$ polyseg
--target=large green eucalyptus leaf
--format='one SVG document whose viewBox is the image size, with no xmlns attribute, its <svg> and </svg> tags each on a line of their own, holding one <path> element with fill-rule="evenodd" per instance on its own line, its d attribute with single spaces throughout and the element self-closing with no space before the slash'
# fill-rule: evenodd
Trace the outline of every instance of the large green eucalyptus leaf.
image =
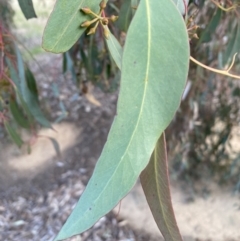
<svg viewBox="0 0 240 241">
<path fill-rule="evenodd" d="M 189 49 L 187 31 L 182 17 L 173 2 L 168 0 L 163 1 L 141 0 L 133 20 L 128 30 L 122 61 L 122 68 L 121 85 L 117 109 L 117 115 L 115 118 L 109 134 L 108 139 L 87 187 L 75 208 L 55 240 L 62 240 L 82 232 L 89 228 L 101 217 L 111 210 L 129 191 L 133 186 L 141 172 L 146 166 L 149 160 L 158 139 L 173 117 L 179 105 L 180 101 L 185 85 L 187 77 L 189 61 Z"/>
<path fill-rule="evenodd" d="M 83 22 L 90 19 L 89 16 L 81 12 L 80 9 L 84 7 L 88 7 L 95 12 L 99 11 L 99 4 L 101 0 L 76 0 L 72 1 L 66 0 L 57 0 L 54 9 L 49 18 L 44 32 L 43 39 L 43 48 L 47 51 L 58 53 L 64 52 L 70 49 L 79 38 L 85 29 L 80 26 Z"/>
<path fill-rule="evenodd" d="M 150 161 L 147 166 L 143 171 L 140 176 L 141 183 L 148 203 L 156 223 L 160 230 L 166 241 L 183 241 L 181 236 L 176 222 L 174 213 L 173 208 L 171 202 L 171 197 L 169 185 L 168 166 L 167 154 L 166 145 L 165 135 L 162 134 L 157 143 L 153 153 L 151 157 Z"/>
</svg>

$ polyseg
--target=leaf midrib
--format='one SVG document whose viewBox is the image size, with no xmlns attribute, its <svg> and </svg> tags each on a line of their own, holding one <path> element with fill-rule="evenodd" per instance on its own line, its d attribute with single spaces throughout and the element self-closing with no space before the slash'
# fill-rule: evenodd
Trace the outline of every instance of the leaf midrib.
<svg viewBox="0 0 240 241">
<path fill-rule="evenodd" d="M 62 32 L 62 33 L 58 39 L 55 43 L 55 45 L 50 49 L 48 50 L 52 51 L 57 45 L 62 38 L 63 36 L 66 32 L 68 28 L 72 22 L 72 21 L 75 17 L 78 12 L 79 12 L 84 1 L 84 0 L 80 2 L 79 6 L 75 12 L 70 19 L 70 20 Z"/>
</svg>

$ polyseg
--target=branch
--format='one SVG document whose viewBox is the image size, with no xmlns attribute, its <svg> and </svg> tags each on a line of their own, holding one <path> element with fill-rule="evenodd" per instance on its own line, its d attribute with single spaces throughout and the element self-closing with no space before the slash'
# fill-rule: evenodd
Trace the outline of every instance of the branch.
<svg viewBox="0 0 240 241">
<path fill-rule="evenodd" d="M 228 69 L 226 70 L 221 70 L 210 67 L 202 63 L 195 59 L 191 56 L 190 55 L 190 60 L 196 64 L 202 67 L 215 73 L 227 76 L 238 79 L 240 79 L 240 76 L 229 73 L 229 72 L 232 68 L 234 64 L 237 53 L 234 56 L 232 61 Z"/>
</svg>

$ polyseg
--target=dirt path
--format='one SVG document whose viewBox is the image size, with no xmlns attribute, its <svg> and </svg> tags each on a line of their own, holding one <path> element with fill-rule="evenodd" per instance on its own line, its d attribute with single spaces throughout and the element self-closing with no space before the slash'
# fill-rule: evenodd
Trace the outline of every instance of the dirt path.
<svg viewBox="0 0 240 241">
<path fill-rule="evenodd" d="M 58 133 L 47 130 L 42 131 L 40 135 L 45 135 L 54 137 L 59 141 L 63 155 L 61 159 L 57 157 L 50 143 L 47 139 L 40 139 L 34 147 L 31 155 L 27 155 L 19 152 L 14 146 L 5 144 L 2 150 L 6 151 L 0 153 L 1 166 L 0 173 L 0 195 L 2 198 L 0 202 L 0 214 L 2 209 L 7 209 L 6 201 L 11 208 L 12 215 L 22 206 L 26 206 L 31 205 L 32 200 L 35 198 L 47 197 L 50 206 L 55 205 L 59 212 L 57 215 L 63 214 L 62 222 L 63 222 L 81 193 L 92 171 L 92 168 L 100 152 L 107 133 L 103 134 L 96 134 L 93 129 L 89 129 L 86 125 L 79 129 L 75 124 L 67 123 L 63 123 L 54 126 Z M 240 201 L 239 196 L 235 196 L 226 188 L 221 188 L 211 183 L 204 182 L 198 185 L 198 193 L 192 195 L 189 190 L 183 190 L 179 184 L 172 185 L 172 191 L 173 203 L 178 223 L 185 241 L 201 240 L 202 241 L 236 241 L 240 240 Z M 150 213 L 140 186 L 138 183 L 128 196 L 122 201 L 121 206 L 120 213 L 118 218 L 126 225 L 131 227 L 140 235 L 151 237 L 145 240 L 162 240 Z M 52 233 L 56 233 L 61 225 L 52 216 L 56 210 L 47 210 L 47 214 L 38 213 L 40 219 L 44 217 L 48 219 L 48 214 L 53 219 L 46 228 L 52 229 Z M 23 212 L 18 214 L 12 225 L 17 225 L 20 221 L 20 227 L 29 221 Z M 39 200 L 39 204 L 35 203 L 35 208 L 41 209 L 42 202 Z M 65 206 L 60 207 L 62 199 L 67 199 Z M 50 234 L 41 240 L 45 241 L 51 240 Z M 110 120 L 104 127 L 109 129 Z M 36 220 L 35 226 L 42 226 Z M 114 211 L 118 213 L 118 206 Z M 96 124 L 101 125 L 100 120 Z M 7 238 L 6 240 L 16 240 Z M 22 238 L 17 240 L 26 240 Z M 11 232 L 7 234 L 11 236 Z M 22 199 L 19 200 L 19 195 Z"/>
</svg>

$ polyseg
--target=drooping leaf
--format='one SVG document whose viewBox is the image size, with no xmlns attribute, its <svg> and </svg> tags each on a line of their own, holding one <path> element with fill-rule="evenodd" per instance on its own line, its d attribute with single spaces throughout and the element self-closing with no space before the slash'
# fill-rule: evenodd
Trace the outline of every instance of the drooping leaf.
<svg viewBox="0 0 240 241">
<path fill-rule="evenodd" d="M 59 144 L 56 140 L 57 139 L 51 138 L 53 137 L 48 137 L 48 138 L 51 142 L 55 150 L 58 157 L 61 157 L 61 152 Z"/>
<path fill-rule="evenodd" d="M 123 51 L 121 46 L 120 44 L 113 34 L 110 32 L 109 38 L 107 39 L 106 40 L 107 45 L 110 53 L 116 64 L 121 71 L 122 54 Z"/>
<path fill-rule="evenodd" d="M 174 213 L 171 202 L 171 196 L 169 186 L 168 165 L 166 145 L 165 137 L 164 132 L 159 139 L 153 152 L 149 162 L 147 166 L 143 171 L 140 176 L 141 183 L 148 203 L 154 218 L 157 225 L 164 237 L 166 241 L 183 241 L 181 236 L 176 222 Z"/>
<path fill-rule="evenodd" d="M 72 77 L 74 84 L 77 84 L 77 78 L 74 65 L 73 61 L 70 55 L 69 50 L 67 53 L 66 51 L 63 55 L 63 73 L 65 73 L 67 71 L 71 72 L 72 76 Z"/>
<path fill-rule="evenodd" d="M 131 0 L 124 0 L 120 10 L 119 17 L 116 23 L 117 23 L 117 25 L 121 31 L 127 32 L 129 26 L 131 21 L 132 15 L 132 5 Z"/>
<path fill-rule="evenodd" d="M 12 126 L 8 123 L 10 122 L 4 121 L 4 126 L 7 131 L 9 135 L 13 141 L 19 148 L 23 145 L 23 141 L 19 135 L 13 127 L 10 127 Z"/>
<path fill-rule="evenodd" d="M 58 53 L 64 52 L 70 49 L 79 38 L 85 29 L 80 26 L 84 21 L 92 19 L 89 16 L 80 11 L 81 8 L 86 7 L 90 8 L 92 11 L 97 12 L 99 11 L 99 4 L 101 0 L 76 0 L 72 1 L 66 0 L 57 0 L 54 9 L 50 16 L 44 32 L 43 39 L 43 48 L 47 51 Z"/>
<path fill-rule="evenodd" d="M 38 123 L 45 127 L 50 128 L 51 128 L 51 124 L 50 123 L 43 114 L 40 108 L 38 101 L 38 96 L 31 92 L 28 86 L 28 84 L 26 80 L 25 72 L 25 68 L 23 60 L 20 52 L 16 45 L 15 48 L 15 49 L 17 60 L 17 64 L 19 81 L 20 91 L 19 91 L 25 103 L 30 111 L 32 115 Z"/>
<path fill-rule="evenodd" d="M 19 5 L 24 15 L 27 20 L 31 18 L 36 18 L 37 16 L 34 9 L 33 5 L 32 0 L 18 0 Z"/>
<path fill-rule="evenodd" d="M 25 70 L 25 76 L 27 83 L 27 87 L 28 85 L 29 90 L 34 96 L 38 96 L 38 91 L 36 81 L 34 76 L 30 69 L 27 67 Z"/>
<path fill-rule="evenodd" d="M 33 116 L 30 111 L 27 105 L 24 100 L 22 95 L 20 91 L 20 82 L 19 77 L 17 71 L 14 66 L 10 59 L 6 58 L 6 60 L 8 67 L 10 71 L 10 76 L 12 81 L 14 82 L 15 86 L 16 87 L 14 87 L 17 99 L 17 100 L 23 109 L 27 116 L 27 118 L 32 126 L 33 122 L 34 124 L 34 120 Z"/>
<path fill-rule="evenodd" d="M 19 106 L 15 99 L 12 99 L 9 104 L 9 108 L 15 121 L 23 128 L 28 129 L 30 128 L 30 124 L 29 121 L 24 114 L 22 110 Z"/>
<path fill-rule="evenodd" d="M 227 45 L 227 48 L 223 55 L 223 64 L 224 66 L 229 63 L 230 63 L 235 53 L 240 53 L 240 20 L 238 20 L 236 25 L 232 31 L 231 30 L 229 41 Z"/>
<path fill-rule="evenodd" d="M 211 37 L 212 33 L 214 33 L 219 24 L 219 23 L 221 19 L 222 13 L 222 11 L 219 7 L 216 12 L 213 16 L 211 20 L 204 31 L 203 32 L 199 39 L 198 44 L 199 45 L 204 42 L 208 42 L 211 41 Z"/>
<path fill-rule="evenodd" d="M 22 96 L 20 92 L 16 87 L 15 89 L 16 95 L 19 100 L 19 102 L 21 105 L 24 111 L 25 112 L 30 123 L 32 126 L 34 123 L 34 118 L 28 106 Z"/>
<path fill-rule="evenodd" d="M 136 13 L 129 27 L 123 54 L 121 84 L 116 116 L 112 126 L 102 153 L 95 168 L 93 175 L 88 184 L 86 189 L 75 208 L 55 240 L 62 240 L 82 232 L 89 228 L 101 217 L 113 208 L 132 188 L 141 172 L 146 166 L 149 160 L 158 139 L 173 117 L 179 105 L 180 101 L 185 85 L 187 77 L 189 61 L 189 48 L 187 32 L 183 19 L 176 7 L 172 1 L 163 1 L 141 0 Z"/>
</svg>

